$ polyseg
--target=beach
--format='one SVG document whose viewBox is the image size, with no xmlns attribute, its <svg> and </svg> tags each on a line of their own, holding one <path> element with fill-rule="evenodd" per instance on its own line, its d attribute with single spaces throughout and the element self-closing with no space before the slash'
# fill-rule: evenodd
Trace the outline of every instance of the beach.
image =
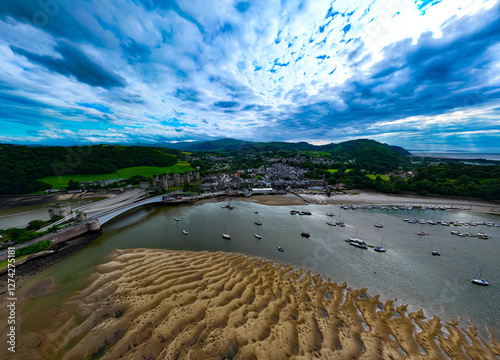
<svg viewBox="0 0 500 360">
<path fill-rule="evenodd" d="M 388 205 L 437 206 L 443 206 L 448 208 L 469 210 L 477 212 L 487 212 L 500 213 L 500 202 L 486 201 L 478 198 L 458 197 L 441 196 L 433 195 L 426 196 L 411 194 L 389 194 L 372 191 L 362 190 L 354 190 L 343 193 L 335 193 L 328 197 L 324 195 L 307 192 L 302 192 L 288 193 L 285 195 L 260 195 L 244 198 L 238 200 L 253 202 L 265 205 L 280 206 L 307 205 L 307 203 L 316 204 L 344 204 Z"/>
<path fill-rule="evenodd" d="M 395 307 L 392 300 L 381 303 L 378 295 L 369 297 L 365 289 L 351 289 L 293 267 L 239 254 L 140 249 L 114 251 L 107 263 L 98 266 L 97 273 L 91 276 L 86 287 L 43 316 L 51 320 L 36 332 L 22 331 L 18 337 L 18 350 L 10 359 L 79 359 L 98 358 L 157 359 L 306 359 L 310 358 L 333 359 L 359 358 L 368 359 L 446 359 L 495 359 L 500 353 L 500 344 L 494 339 L 479 339 L 474 327 L 464 328 L 453 321 L 444 323 L 437 317 L 425 318 L 422 311 L 408 313 L 405 305 Z M 23 306 L 54 290 L 51 279 L 42 279 L 22 290 Z"/>
</svg>

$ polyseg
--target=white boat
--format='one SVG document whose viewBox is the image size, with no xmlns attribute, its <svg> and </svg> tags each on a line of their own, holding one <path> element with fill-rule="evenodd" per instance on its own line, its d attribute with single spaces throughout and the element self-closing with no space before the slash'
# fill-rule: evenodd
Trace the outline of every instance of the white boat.
<svg viewBox="0 0 500 360">
<path fill-rule="evenodd" d="M 381 246 L 378 246 L 374 248 L 374 251 L 380 252 L 384 252 L 388 251 L 383 247 L 383 238 L 382 241 Z"/>
<path fill-rule="evenodd" d="M 262 236 L 258 234 L 254 234 L 255 238 L 260 239 L 262 239 Z"/>
<path fill-rule="evenodd" d="M 188 235 L 188 231 L 186 230 L 182 230 L 182 231 L 184 235 Z"/>
<path fill-rule="evenodd" d="M 173 219 L 176 221 L 180 221 L 180 218 L 176 217 Z"/>
<path fill-rule="evenodd" d="M 367 246 L 366 245 L 351 241 L 350 240 L 349 244 L 358 248 L 365 249 L 367 249 Z"/>
<path fill-rule="evenodd" d="M 481 277 L 483 269 L 482 269 L 473 277 L 472 282 L 473 283 L 478 285 L 487 286 L 489 285 L 489 282 L 487 280 L 481 279 Z"/>
<path fill-rule="evenodd" d="M 326 215 L 330 217 L 336 216 L 332 213 L 330 212 L 329 211 Z"/>
<path fill-rule="evenodd" d="M 222 238 L 229 240 L 231 239 L 231 237 L 228 233 L 227 235 L 227 230 L 225 227 L 225 231 L 222 235 L 221 233 Z"/>
</svg>

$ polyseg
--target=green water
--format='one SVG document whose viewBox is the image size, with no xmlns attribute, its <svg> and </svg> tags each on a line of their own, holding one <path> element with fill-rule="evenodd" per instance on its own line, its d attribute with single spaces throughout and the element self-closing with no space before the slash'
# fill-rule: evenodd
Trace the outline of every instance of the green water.
<svg viewBox="0 0 500 360">
<path fill-rule="evenodd" d="M 405 217 L 466 221 L 491 221 L 500 222 L 500 218 L 487 214 L 471 213 L 466 211 L 396 210 L 342 210 L 337 206 L 312 205 L 295 207 L 289 206 L 266 206 L 235 200 L 235 210 L 221 209 L 222 203 L 208 203 L 199 205 L 173 206 L 158 205 L 139 208 L 118 217 L 103 227 L 104 233 L 85 249 L 44 272 L 33 277 L 30 282 L 49 276 L 54 278 L 57 290 L 54 294 L 36 301 L 25 309 L 25 327 L 34 330 L 43 322 L 28 314 L 41 313 L 50 314 L 56 304 L 61 304 L 76 291 L 86 287 L 85 279 L 95 271 L 95 266 L 106 261 L 107 256 L 113 249 L 142 248 L 159 248 L 175 250 L 236 252 L 270 259 L 277 262 L 290 264 L 317 272 L 337 283 L 347 282 L 351 288 L 368 288 L 369 294 L 381 294 L 381 300 L 398 298 L 397 304 L 409 304 L 410 312 L 423 308 L 426 316 L 438 315 L 444 320 L 461 318 L 465 326 L 471 322 L 479 326 L 482 336 L 487 325 L 500 335 L 500 261 L 500 227 L 475 226 L 470 229 L 462 227 L 410 224 L 401 220 Z M 377 247 L 384 240 L 385 253 L 359 249 L 349 245 L 343 240 L 354 235 Z M 487 240 L 450 235 L 450 230 L 472 231 L 484 231 L 493 238 Z M 484 268 L 483 277 L 492 283 L 490 287 L 479 287 L 468 282 L 480 268 Z M 325 214 L 330 211 L 336 214 L 333 221 L 341 218 L 347 224 L 344 228 L 328 226 L 325 222 L 332 221 Z M 291 209 L 312 211 L 312 216 L 289 215 Z M 225 241 L 220 235 L 226 231 L 233 237 Z M 432 250 L 438 250 L 443 256 L 430 256 Z M 415 235 L 421 229 L 431 235 L 427 236 Z M 299 235 L 304 231 L 312 236 L 307 239 Z M 385 227 L 381 229 L 373 227 L 378 221 Z M 260 241 L 254 237 L 255 232 L 263 236 Z M 277 251 L 277 246 L 284 247 L 284 252 Z M 263 222 L 262 226 L 254 225 L 257 220 Z M 182 233 L 183 229 L 188 230 L 188 236 Z M 174 217 L 182 219 L 177 222 Z"/>
</svg>

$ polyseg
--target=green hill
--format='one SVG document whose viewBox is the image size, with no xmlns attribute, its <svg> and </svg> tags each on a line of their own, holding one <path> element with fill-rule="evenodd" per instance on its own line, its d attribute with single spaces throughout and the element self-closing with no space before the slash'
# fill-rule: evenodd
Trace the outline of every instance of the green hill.
<svg viewBox="0 0 500 360">
<path fill-rule="evenodd" d="M 254 153 L 265 151 L 320 152 L 326 156 L 338 161 L 343 162 L 353 160 L 358 164 L 370 171 L 376 173 L 389 171 L 409 164 L 409 160 L 406 156 L 411 156 L 411 153 L 400 147 L 383 144 L 373 140 L 363 139 L 348 141 L 336 144 L 332 144 L 317 146 L 304 142 L 295 143 L 281 142 L 254 142 L 231 139 L 220 139 L 220 140 L 201 142 L 190 144 L 186 143 L 183 149 L 189 151 L 236 152 L 240 154 Z"/>
</svg>

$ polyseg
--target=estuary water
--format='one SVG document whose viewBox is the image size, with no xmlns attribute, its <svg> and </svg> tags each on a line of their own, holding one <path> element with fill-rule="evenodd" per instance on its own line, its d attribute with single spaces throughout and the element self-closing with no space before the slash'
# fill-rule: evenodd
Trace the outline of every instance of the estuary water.
<svg viewBox="0 0 500 360">
<path fill-rule="evenodd" d="M 222 208 L 223 203 L 208 203 L 196 205 L 174 206 L 157 205 L 139 208 L 124 214 L 103 226 L 104 233 L 85 249 L 35 277 L 31 281 L 47 277 L 54 277 L 57 292 L 38 300 L 25 309 L 25 315 L 35 312 L 42 315 L 45 309 L 65 301 L 74 291 L 85 287 L 85 279 L 94 272 L 97 265 L 106 261 L 107 254 L 115 249 L 140 248 L 161 248 L 175 250 L 236 252 L 268 259 L 312 271 L 339 283 L 346 282 L 350 288 L 367 288 L 370 295 L 381 294 L 381 301 L 398 298 L 397 305 L 409 304 L 408 310 L 415 311 L 423 307 L 425 316 L 437 315 L 444 321 L 451 319 L 460 320 L 464 326 L 476 324 L 481 335 L 486 336 L 485 326 L 489 327 L 500 337 L 500 261 L 500 228 L 483 226 L 467 227 L 409 224 L 402 219 L 406 217 L 430 220 L 480 221 L 500 223 L 500 216 L 456 210 L 344 210 L 337 206 L 323 205 L 291 206 L 267 206 L 241 201 L 233 201 L 234 211 Z M 387 253 L 377 253 L 371 248 L 364 250 L 350 246 L 344 240 L 354 235 L 371 245 L 380 246 L 383 240 Z M 451 230 L 476 232 L 483 231 L 492 237 L 488 240 L 451 235 Z M 483 288 L 468 282 L 480 268 L 484 268 L 483 275 L 492 285 Z M 27 316 L 23 326 L 35 329 L 44 318 Z M 310 211 L 312 216 L 290 215 L 290 209 Z M 326 225 L 330 221 L 336 222 L 340 220 L 346 223 L 345 227 Z M 221 233 L 230 233 L 232 240 L 223 240 Z M 431 256 L 430 251 L 440 251 L 441 256 Z M 302 232 L 310 233 L 310 238 L 301 237 Z M 426 236 L 417 235 L 418 230 L 426 232 Z M 334 217 L 325 216 L 329 212 L 335 213 Z M 384 228 L 373 227 L 380 222 Z M 256 233 L 262 236 L 261 240 L 254 237 Z M 261 226 L 255 225 L 255 221 L 263 222 Z M 286 250 L 279 253 L 277 246 Z M 187 230 L 189 235 L 184 235 L 182 230 Z"/>
</svg>

